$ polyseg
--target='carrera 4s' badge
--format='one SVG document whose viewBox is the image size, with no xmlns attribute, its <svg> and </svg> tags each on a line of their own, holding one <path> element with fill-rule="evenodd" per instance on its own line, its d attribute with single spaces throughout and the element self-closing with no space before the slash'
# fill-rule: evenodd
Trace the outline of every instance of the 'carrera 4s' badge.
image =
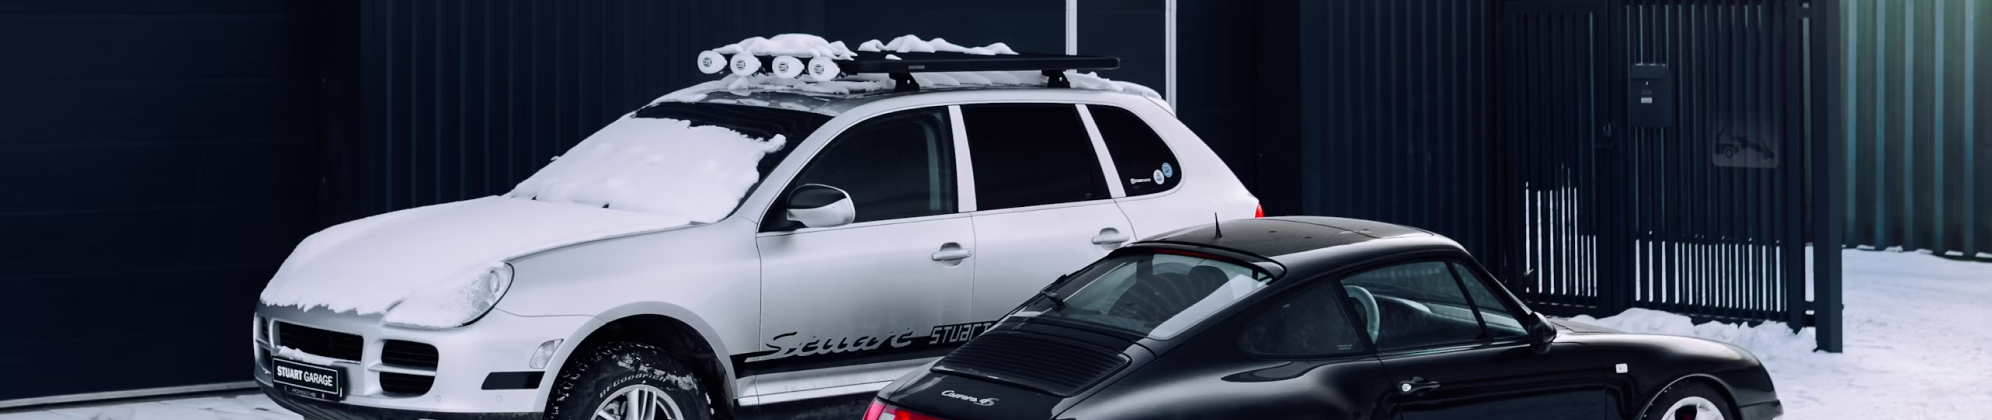
<svg viewBox="0 0 1992 420">
<path fill-rule="evenodd" d="M 999 400 L 995 398 L 979 398 L 963 394 L 956 393 L 954 390 L 946 390 L 941 393 L 942 396 L 965 401 L 981 406 L 993 406 Z"/>
</svg>

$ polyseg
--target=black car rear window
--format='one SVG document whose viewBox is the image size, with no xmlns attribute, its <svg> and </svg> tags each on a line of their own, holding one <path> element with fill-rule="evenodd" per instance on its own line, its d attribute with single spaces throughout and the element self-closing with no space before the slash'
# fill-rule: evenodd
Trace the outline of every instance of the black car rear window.
<svg viewBox="0 0 1992 420">
<path fill-rule="evenodd" d="M 1011 315 L 1077 322 L 1159 339 L 1168 339 L 1215 313 L 1265 287 L 1273 279 L 1269 274 L 1250 266 L 1183 253 L 1156 252 L 1152 253 L 1127 253 L 1102 260 L 1079 272 L 1052 291 L 1057 298 L 1041 295 Z"/>
</svg>

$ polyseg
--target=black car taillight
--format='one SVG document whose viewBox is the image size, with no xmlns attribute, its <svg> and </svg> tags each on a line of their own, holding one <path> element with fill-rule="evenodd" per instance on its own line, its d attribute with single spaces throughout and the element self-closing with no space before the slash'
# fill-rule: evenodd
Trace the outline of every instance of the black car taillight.
<svg viewBox="0 0 1992 420">
<path fill-rule="evenodd" d="M 907 410 L 877 400 L 873 400 L 865 415 L 864 420 L 944 420 L 940 418 Z"/>
</svg>

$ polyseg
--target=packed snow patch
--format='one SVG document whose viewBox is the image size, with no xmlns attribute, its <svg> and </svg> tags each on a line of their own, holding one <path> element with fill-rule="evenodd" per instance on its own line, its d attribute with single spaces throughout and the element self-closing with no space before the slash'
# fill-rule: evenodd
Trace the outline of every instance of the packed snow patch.
<svg viewBox="0 0 1992 420">
<path fill-rule="evenodd" d="M 261 394 L 248 394 L 236 396 L 216 396 L 137 402 L 126 402 L 106 405 L 86 406 L 76 406 L 38 411 L 0 414 L 0 420 L 300 420 L 300 416 L 283 408 Z"/>
</svg>

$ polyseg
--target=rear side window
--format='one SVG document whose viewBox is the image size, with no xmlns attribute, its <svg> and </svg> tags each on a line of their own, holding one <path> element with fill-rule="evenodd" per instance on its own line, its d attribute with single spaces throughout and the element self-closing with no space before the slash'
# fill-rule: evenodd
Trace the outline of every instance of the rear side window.
<svg viewBox="0 0 1992 420">
<path fill-rule="evenodd" d="M 1266 310 L 1245 329 L 1243 343 L 1245 350 L 1257 354 L 1276 357 L 1315 357 L 1354 353 L 1362 350 L 1361 336 L 1352 326 L 1343 308 L 1345 303 L 1344 290 L 1332 282 L 1320 282 Z"/>
<path fill-rule="evenodd" d="M 961 106 L 975 179 L 978 210 L 992 210 L 1050 204 L 1096 200 L 1110 198 L 1099 162 L 1076 106 L 1068 104 L 982 104 Z"/>
<path fill-rule="evenodd" d="M 1118 172 L 1117 182 L 1123 183 L 1126 195 L 1130 197 L 1156 193 L 1168 190 L 1181 181 L 1183 175 L 1181 165 L 1163 139 L 1140 117 L 1125 109 L 1103 105 L 1087 105 Z"/>
</svg>

